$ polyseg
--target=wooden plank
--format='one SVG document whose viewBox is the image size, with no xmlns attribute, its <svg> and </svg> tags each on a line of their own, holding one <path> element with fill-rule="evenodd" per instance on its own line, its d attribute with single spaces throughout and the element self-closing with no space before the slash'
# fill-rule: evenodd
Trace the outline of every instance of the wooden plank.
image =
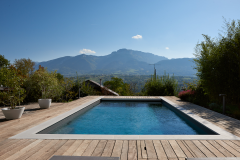
<svg viewBox="0 0 240 160">
<path fill-rule="evenodd" d="M 207 148 L 201 143 L 197 140 L 193 140 L 192 142 L 203 152 L 206 157 L 217 157 L 211 152 L 210 152 L 208 148 Z"/>
<path fill-rule="evenodd" d="M 112 153 L 112 152 L 115 142 L 114 140 L 108 140 L 108 141 L 103 152 L 101 156 L 104 157 L 110 157 Z"/>
<path fill-rule="evenodd" d="M 128 145 L 128 140 L 124 140 L 123 142 L 123 146 L 121 155 L 120 159 L 121 157 L 121 160 L 128 160 L 128 147 L 129 143 Z"/>
<path fill-rule="evenodd" d="M 205 140 L 201 140 L 201 143 L 207 147 L 212 153 L 215 153 L 213 154 L 217 156 L 215 157 L 226 157 L 214 147 L 207 141 Z"/>
<path fill-rule="evenodd" d="M 65 155 L 70 155 L 71 156 L 77 149 L 81 144 L 83 141 L 84 140 L 75 140 L 75 142 L 69 147 L 67 151 L 62 154 Z"/>
<path fill-rule="evenodd" d="M 4 147 L 2 148 L 7 148 L 5 147 L 9 144 L 8 143 L 15 143 L 21 139 L 5 139 L 1 141 L 0 144 L 0 151 L 3 145 Z M 14 142 L 14 141 L 15 141 L 16 142 Z"/>
<path fill-rule="evenodd" d="M 240 152 L 240 146 L 236 145 L 236 144 L 229 140 L 224 140 L 224 142 L 233 148 L 237 151 Z"/>
<path fill-rule="evenodd" d="M 186 156 L 182 150 L 179 146 L 177 142 L 174 140 L 169 140 L 169 142 L 171 146 L 178 158 L 185 158 Z"/>
<path fill-rule="evenodd" d="M 70 147 L 76 140 L 68 140 L 67 142 L 54 153 L 54 155 L 63 155 Z"/>
<path fill-rule="evenodd" d="M 137 147 L 138 159 L 142 159 L 141 145 L 141 141 L 139 140 L 137 140 Z"/>
<path fill-rule="evenodd" d="M 85 150 L 82 155 L 83 156 L 91 156 L 96 147 L 99 142 L 99 140 L 92 140 L 92 141 Z"/>
<path fill-rule="evenodd" d="M 153 142 L 157 155 L 158 159 L 165 160 L 167 160 L 167 156 L 162 146 L 162 145 L 159 140 L 153 140 Z"/>
<path fill-rule="evenodd" d="M 217 141 L 211 140 L 206 140 L 211 144 L 223 154 L 224 156 L 229 157 L 234 157 L 234 155 L 232 154 L 223 147 L 216 142 Z"/>
<path fill-rule="evenodd" d="M 139 141 L 141 142 L 141 148 L 142 158 L 146 159 L 147 158 L 148 158 L 147 154 L 146 145 L 144 140 Z"/>
<path fill-rule="evenodd" d="M 26 159 L 37 152 L 42 148 L 46 146 L 48 146 L 46 145 L 52 141 L 50 140 L 44 140 L 36 146 L 31 149 L 25 154 L 22 155 L 15 160 L 25 160 Z"/>
<path fill-rule="evenodd" d="M 232 142 L 239 146 L 240 146 L 240 141 L 238 140 L 232 140 Z"/>
<path fill-rule="evenodd" d="M 147 154 L 147 158 L 157 158 L 156 152 L 154 147 L 153 144 L 152 140 L 145 140 Z"/>
<path fill-rule="evenodd" d="M 23 148 L 18 151 L 6 159 L 7 160 L 17 159 L 17 158 L 26 153 L 32 148 L 36 146 L 44 140 L 35 140 L 34 142 Z"/>
<path fill-rule="evenodd" d="M 1 146 L 0 151 L 0 155 L 2 155 L 11 150 L 20 144 L 21 144 L 25 141 L 27 140 L 19 140 L 15 141 L 17 140 L 11 140 L 13 141 L 9 141 L 6 145 Z"/>
<path fill-rule="evenodd" d="M 188 149 L 181 140 L 176 140 L 176 141 L 186 156 L 187 157 L 189 158 L 193 158 L 194 157 L 191 152 L 191 151 L 188 150 Z"/>
<path fill-rule="evenodd" d="M 232 153 L 235 157 L 240 157 L 240 153 L 231 147 L 223 141 L 221 140 L 216 140 L 217 144 L 218 143 L 222 146 L 227 150 Z"/>
<path fill-rule="evenodd" d="M 166 154 L 169 160 L 169 158 L 170 158 L 174 160 L 176 159 L 177 160 L 177 157 L 171 146 L 168 141 L 169 140 L 160 140 L 161 143 Z"/>
<path fill-rule="evenodd" d="M 121 152 L 123 144 L 123 140 L 116 140 L 115 145 L 113 149 L 113 151 L 111 157 L 120 157 L 121 156 Z"/>
<path fill-rule="evenodd" d="M 185 140 L 184 142 L 186 143 L 186 146 L 187 144 L 192 151 L 196 157 L 197 158 L 201 158 L 206 157 L 194 144 L 193 142 L 189 140 Z"/>
<path fill-rule="evenodd" d="M 94 151 L 92 155 L 93 156 L 101 156 L 106 145 L 107 141 L 108 140 L 100 140 L 100 141 Z"/>
<path fill-rule="evenodd" d="M 59 140 L 55 145 L 50 148 L 51 149 L 45 150 L 45 151 L 39 159 L 44 160 L 44 159 L 48 159 L 53 156 L 53 154 L 67 142 L 67 140 Z"/>
<path fill-rule="evenodd" d="M 129 140 L 128 156 L 128 160 L 137 160 L 137 145 L 135 140 Z"/>
<path fill-rule="evenodd" d="M 55 144 L 58 144 L 56 143 L 60 140 L 51 140 L 50 143 L 49 143 L 44 147 L 39 150 L 29 157 L 28 156 L 27 160 L 35 160 L 40 159 L 43 154 L 44 156 L 44 153 L 51 149 Z"/>
<path fill-rule="evenodd" d="M 25 147 L 34 142 L 34 140 L 26 140 L 21 143 L 23 144 L 19 144 L 4 154 L 3 153 L 0 157 L 0 159 L 5 159 L 9 157 L 21 149 Z"/>
<path fill-rule="evenodd" d="M 83 140 L 83 141 L 73 153 L 72 156 L 81 156 L 92 141 L 93 140 Z"/>
</svg>

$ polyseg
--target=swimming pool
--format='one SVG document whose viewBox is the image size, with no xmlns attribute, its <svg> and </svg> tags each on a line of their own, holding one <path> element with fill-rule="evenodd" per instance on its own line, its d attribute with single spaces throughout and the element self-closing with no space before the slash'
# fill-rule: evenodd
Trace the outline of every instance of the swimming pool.
<svg viewBox="0 0 240 160">
<path fill-rule="evenodd" d="M 25 131 L 14 136 L 9 139 L 116 139 L 135 140 L 158 139 L 186 139 L 190 140 L 195 139 L 223 139 L 240 140 L 240 138 L 230 133 L 207 121 L 196 115 L 167 99 L 163 97 L 151 98 L 138 98 L 116 97 L 118 98 L 110 97 L 96 97 L 95 99 L 85 103 L 84 104 L 73 109 L 49 120 Z M 75 133 L 65 134 L 67 133 L 56 134 L 60 128 L 64 126 L 81 115 L 87 114 L 89 112 L 94 111 L 94 107 L 98 105 L 105 101 L 114 101 L 114 103 L 119 103 L 116 101 L 129 101 L 130 105 L 130 101 L 139 102 L 146 102 L 149 106 L 152 102 L 153 105 L 159 105 L 153 103 L 160 102 L 164 105 L 163 106 L 147 107 L 142 107 L 143 112 L 148 112 L 153 115 L 146 118 L 152 117 L 156 117 L 154 121 L 157 121 L 158 126 L 153 127 L 150 121 L 147 127 L 140 126 L 139 127 L 137 123 L 133 124 L 136 125 L 134 130 L 143 130 L 140 132 L 136 133 L 133 132 L 129 134 L 112 132 L 104 133 L 103 134 L 95 132 L 93 128 L 93 133 L 89 133 L 73 134 Z M 174 114 L 180 116 L 180 120 L 178 119 L 177 121 L 182 121 L 186 124 L 183 125 L 189 125 L 192 133 L 178 133 L 174 132 L 165 134 L 161 134 L 159 130 L 160 126 L 159 119 L 161 119 L 161 115 L 159 118 L 159 113 L 154 109 L 162 107 L 163 110 L 167 108 L 173 111 Z M 135 119 L 133 115 L 128 115 L 127 117 L 133 118 L 132 121 Z M 149 134 L 149 130 L 155 130 L 157 127 L 157 130 Z M 135 117 L 140 117 L 142 116 L 136 113 Z M 169 128 L 168 124 L 161 128 Z M 119 110 L 114 112 L 120 114 Z M 170 127 L 176 129 L 178 126 Z M 162 116 L 166 116 L 168 114 L 162 114 Z M 113 121 L 113 124 L 116 125 L 116 122 Z M 140 121 L 139 118 L 136 122 Z M 112 122 L 108 120 L 110 124 Z M 128 126 L 133 126 L 132 124 Z M 109 130 L 105 128 L 104 130 Z M 144 121 L 141 122 L 144 123 Z M 146 130 L 143 129 L 146 128 Z"/>
<path fill-rule="evenodd" d="M 196 125 L 195 125 L 182 116 L 178 114 L 165 105 L 158 101 L 154 101 L 150 102 L 146 101 L 139 102 L 127 101 L 101 101 L 101 103 L 90 109 L 84 113 L 80 114 L 72 119 L 66 121 L 57 127 L 52 126 L 51 128 L 42 131 L 37 134 L 94 134 L 117 135 L 216 135 L 216 133 L 206 128 L 204 130 Z"/>
</svg>

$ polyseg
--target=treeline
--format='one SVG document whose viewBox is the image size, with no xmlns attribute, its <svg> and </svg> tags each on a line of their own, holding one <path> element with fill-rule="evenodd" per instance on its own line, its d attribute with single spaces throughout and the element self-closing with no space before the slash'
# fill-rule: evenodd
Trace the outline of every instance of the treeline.
<svg viewBox="0 0 240 160">
<path fill-rule="evenodd" d="M 138 93 L 141 92 L 145 84 L 152 76 L 153 75 L 127 75 L 112 74 L 108 75 L 79 75 L 78 78 L 82 80 L 88 80 L 86 79 L 92 80 L 96 82 L 100 83 L 100 78 L 103 84 L 105 83 L 103 82 L 109 81 L 114 77 L 122 79 L 124 83 L 126 83 L 132 86 L 134 86 L 134 93 Z M 198 78 L 198 77 L 180 76 L 174 76 L 175 80 L 177 80 L 178 84 L 178 88 L 180 88 L 184 87 L 184 84 L 193 82 L 199 79 Z M 75 79 L 77 79 L 77 76 L 72 77 Z M 163 75 L 158 75 L 159 77 L 164 75 L 164 72 Z M 169 75 L 172 76 L 174 75 Z"/>
</svg>

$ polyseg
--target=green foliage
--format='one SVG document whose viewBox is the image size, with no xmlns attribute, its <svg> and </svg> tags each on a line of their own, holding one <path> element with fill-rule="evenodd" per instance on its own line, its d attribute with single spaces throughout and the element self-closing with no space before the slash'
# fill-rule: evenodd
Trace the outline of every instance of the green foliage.
<svg viewBox="0 0 240 160">
<path fill-rule="evenodd" d="M 6 67 L 10 65 L 10 64 L 9 60 L 5 59 L 4 56 L 5 55 L 0 55 L 0 69 L 2 67 Z"/>
<path fill-rule="evenodd" d="M 24 79 L 19 75 L 15 69 L 11 69 L 4 67 L 3 66 L 0 70 L 0 84 L 7 88 L 7 91 L 0 92 L 0 103 L 2 103 L 6 105 L 10 105 L 10 108 L 13 109 L 16 107 L 17 103 L 19 103 L 24 99 L 25 95 L 25 90 L 22 88 L 21 87 L 23 83 Z"/>
<path fill-rule="evenodd" d="M 120 78 L 114 77 L 112 77 L 110 81 L 108 81 L 104 82 L 104 86 L 112 90 L 117 93 L 121 96 L 129 96 L 134 94 L 133 91 L 134 88 L 132 87 L 128 84 L 123 82 L 124 81 Z"/>
<path fill-rule="evenodd" d="M 92 86 L 91 88 L 91 84 L 90 86 L 87 82 L 83 81 L 81 84 L 81 90 L 80 88 L 81 94 L 81 96 L 96 95 L 101 95 L 101 93 L 97 91 L 94 90 Z"/>
<path fill-rule="evenodd" d="M 15 59 L 14 64 L 15 68 L 19 71 L 20 71 L 22 76 L 29 77 L 30 73 L 31 75 L 34 70 L 35 61 L 34 63 L 31 59 L 27 58 L 29 59 L 22 58 L 24 59 L 18 59 L 20 60 Z"/>
<path fill-rule="evenodd" d="M 56 78 L 57 78 L 59 82 L 64 81 L 64 76 L 61 74 L 60 73 L 56 73 Z"/>
<path fill-rule="evenodd" d="M 204 106 L 208 106 L 209 102 L 209 96 L 205 93 L 201 84 L 200 81 L 192 81 L 194 82 L 184 83 L 183 88 L 181 89 L 185 91 L 181 91 L 178 95 L 178 96 L 181 100 L 188 101 L 194 103 L 198 105 Z M 189 94 L 190 93 L 192 94 Z"/>
<path fill-rule="evenodd" d="M 217 39 L 211 39 L 208 35 L 203 35 L 205 40 L 205 41 L 197 44 L 195 52 L 196 59 L 194 60 L 197 66 L 196 68 L 198 72 L 197 75 L 199 77 L 203 90 L 209 97 L 211 101 L 219 101 L 219 94 L 227 94 L 228 101 L 234 104 L 239 104 L 240 96 L 239 90 L 240 90 L 240 46 L 240 20 L 236 21 L 233 20 L 231 23 L 225 21 L 226 30 L 225 35 L 221 36 Z"/>
<path fill-rule="evenodd" d="M 75 84 L 73 78 L 70 78 L 64 77 L 64 82 L 63 80 L 61 84 L 63 88 L 63 95 L 65 96 L 65 100 L 67 101 L 72 100 L 75 96 L 76 98 L 77 93 L 72 90 L 72 89 Z"/>
<path fill-rule="evenodd" d="M 179 89 L 178 88 L 178 83 L 174 77 L 174 76 L 171 77 L 165 73 L 163 76 L 157 76 L 157 78 L 152 77 L 146 82 L 142 91 L 145 96 L 173 96 L 177 94 Z"/>
<path fill-rule="evenodd" d="M 29 85 L 30 85 L 32 89 L 39 89 L 42 93 L 42 98 L 44 99 L 48 98 L 52 98 L 59 94 L 61 91 L 61 87 L 59 87 L 58 79 L 56 77 L 56 72 L 50 72 L 50 73 L 45 69 L 41 69 L 36 71 L 29 77 Z"/>
</svg>

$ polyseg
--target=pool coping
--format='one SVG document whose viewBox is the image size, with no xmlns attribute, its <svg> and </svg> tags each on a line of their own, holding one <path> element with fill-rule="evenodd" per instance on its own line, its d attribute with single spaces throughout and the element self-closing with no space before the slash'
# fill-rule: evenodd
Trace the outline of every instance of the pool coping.
<svg viewBox="0 0 240 160">
<path fill-rule="evenodd" d="M 60 115 L 42 123 L 29 129 L 9 138 L 10 139 L 105 139 L 109 140 L 113 139 L 126 140 L 146 140 L 150 139 L 167 140 L 195 140 L 193 139 L 202 140 L 236 140 L 240 140 L 240 138 L 230 133 L 208 121 L 194 114 L 188 110 L 163 97 L 155 98 L 111 98 L 102 96 L 90 101 L 83 104 L 75 108 Z M 100 103 L 101 100 L 113 100 L 146 101 L 151 101 L 162 100 L 169 104 L 176 109 L 181 112 L 188 115 L 190 117 L 219 134 L 220 135 L 105 135 L 75 134 L 35 134 L 60 121 L 61 120 L 68 117 L 73 114 L 77 112 L 84 112 L 90 107 L 92 107 Z"/>
</svg>

